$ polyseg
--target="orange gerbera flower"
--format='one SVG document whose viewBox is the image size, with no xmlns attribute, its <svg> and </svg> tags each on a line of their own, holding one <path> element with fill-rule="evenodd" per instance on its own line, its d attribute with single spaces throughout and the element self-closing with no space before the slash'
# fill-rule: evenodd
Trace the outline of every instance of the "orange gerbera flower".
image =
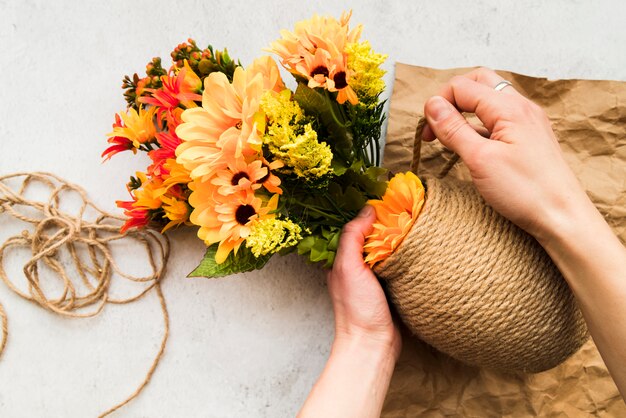
<svg viewBox="0 0 626 418">
<path fill-rule="evenodd" d="M 280 72 L 276 63 L 270 56 L 263 56 L 254 60 L 247 70 L 249 74 L 253 77 L 257 74 L 261 74 L 264 83 L 263 87 L 265 91 L 270 90 L 277 92 L 284 90 L 285 86 L 280 74 Z"/>
<path fill-rule="evenodd" d="M 424 202 L 425 196 L 424 188 L 418 177 L 410 171 L 405 174 L 399 173 L 391 179 L 382 200 L 371 200 L 367 202 L 376 209 L 377 219 L 373 226 L 373 231 L 366 239 L 364 249 L 367 255 L 365 261 L 372 267 L 377 263 L 384 260 L 395 251 L 407 234 L 418 217 Z"/>
<path fill-rule="evenodd" d="M 156 130 L 154 122 L 155 108 L 151 108 L 147 110 L 140 107 L 138 111 L 132 108 L 127 111 L 116 114 L 113 126 L 113 131 L 107 134 L 109 138 L 108 142 L 113 143 L 118 145 L 122 144 L 127 147 L 129 141 L 134 148 L 139 148 L 143 144 L 155 140 Z M 109 158 L 121 149 L 112 153 L 110 147 L 103 155 L 108 155 Z"/>
<path fill-rule="evenodd" d="M 304 59 L 296 65 L 296 70 L 301 74 L 308 78 L 308 87 L 313 88 L 319 87 L 328 88 L 328 82 L 332 82 L 332 80 L 329 76 L 331 71 L 330 65 L 331 67 L 332 56 L 330 52 L 321 48 L 317 48 L 313 54 L 305 54 Z"/>
<path fill-rule="evenodd" d="M 217 171 L 227 168 L 229 159 L 244 156 L 252 156 L 260 151 L 263 142 L 256 126 L 255 115 L 258 111 L 261 97 L 266 90 L 279 88 L 284 85 L 280 79 L 276 65 L 272 60 L 256 61 L 247 71 L 238 66 L 234 72 L 232 84 L 222 72 L 211 73 L 205 80 L 205 88 L 202 99 L 202 107 L 184 110 L 182 117 L 183 123 L 176 128 L 176 133 L 183 142 L 177 149 L 178 162 L 190 170 L 192 178 L 202 177 L 205 181 Z"/>
</svg>

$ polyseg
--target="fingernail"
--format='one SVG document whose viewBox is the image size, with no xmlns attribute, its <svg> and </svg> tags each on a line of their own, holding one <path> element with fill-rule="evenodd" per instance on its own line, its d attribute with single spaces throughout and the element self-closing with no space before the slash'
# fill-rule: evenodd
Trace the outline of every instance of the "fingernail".
<svg viewBox="0 0 626 418">
<path fill-rule="evenodd" d="M 374 210 L 372 206 L 368 205 L 365 205 L 361 210 L 358 215 L 358 217 L 369 217 L 372 213 L 373 209 Z"/>
<path fill-rule="evenodd" d="M 435 96 L 430 99 L 428 106 L 428 111 L 429 115 L 434 121 L 438 121 L 442 120 L 446 117 L 451 113 L 452 107 L 449 102 L 442 97 L 438 96 Z"/>
</svg>

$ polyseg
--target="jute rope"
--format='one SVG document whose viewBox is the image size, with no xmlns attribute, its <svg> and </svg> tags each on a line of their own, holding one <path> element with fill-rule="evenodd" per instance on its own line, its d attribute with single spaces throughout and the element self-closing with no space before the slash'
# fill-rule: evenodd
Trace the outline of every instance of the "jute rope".
<svg viewBox="0 0 626 418">
<path fill-rule="evenodd" d="M 31 225 L 31 229 L 10 237 L 0 246 L 0 279 L 17 295 L 55 314 L 75 318 L 91 317 L 99 314 L 107 303 L 124 304 L 139 300 L 153 288 L 159 300 L 164 320 L 164 332 L 159 349 L 144 379 L 133 393 L 121 402 L 102 413 L 100 417 L 107 416 L 137 397 L 149 382 L 163 354 L 169 334 L 169 317 L 160 282 L 164 275 L 169 253 L 169 240 L 156 231 L 148 229 L 130 231 L 125 234 L 119 233 L 123 218 L 99 209 L 88 197 L 83 189 L 50 173 L 34 172 L 0 176 L 0 214 L 4 213 L 16 220 Z M 112 243 L 123 239 L 136 241 L 145 249 L 151 271 L 147 276 L 137 277 L 123 272 L 116 263 L 111 248 Z M 27 290 L 20 289 L 4 270 L 5 254 L 13 247 L 27 248 L 31 254 L 23 269 Z M 115 299 L 109 296 L 112 275 L 145 285 L 138 293 L 123 299 Z M 26 197 L 28 189 L 36 185 L 46 188 L 50 191 L 46 200 L 33 200 Z M 2 340 L 0 344 L 0 357 L 4 351 L 8 337 L 7 314 L 0 303 L 0 317 L 2 325 Z M 60 208 L 61 204 L 70 198 L 69 193 L 79 197 L 79 207 L 75 216 Z M 62 284 L 60 295 L 52 296 L 44 283 L 56 280 Z M 86 221 L 87 211 L 95 212 L 95 221 Z M 69 255 L 71 263 L 64 262 L 61 258 L 61 252 Z M 10 182 L 19 183 L 18 187 L 11 187 Z M 80 250 L 86 251 L 87 255 L 81 257 Z"/>
<path fill-rule="evenodd" d="M 427 119 L 423 116 L 418 119 L 414 137 L 413 150 L 413 156 L 410 169 L 414 174 L 418 175 L 419 165 L 421 158 L 422 132 L 427 124 Z M 441 171 L 435 176 L 440 179 L 446 177 L 449 172 L 460 159 L 459 154 L 453 153 L 449 161 L 443 166 Z"/>
<path fill-rule="evenodd" d="M 403 321 L 413 333 L 427 343 L 457 359 L 473 365 L 509 371 L 539 372 L 556 366 L 576 351 L 588 338 L 586 326 L 572 293 L 556 267 L 540 245 L 532 237 L 500 215 L 487 205 L 471 183 L 436 176 L 424 178 L 427 190 L 425 203 L 418 219 L 397 250 L 384 262 L 375 268 L 377 275 L 386 281 L 390 297 Z"/>
</svg>

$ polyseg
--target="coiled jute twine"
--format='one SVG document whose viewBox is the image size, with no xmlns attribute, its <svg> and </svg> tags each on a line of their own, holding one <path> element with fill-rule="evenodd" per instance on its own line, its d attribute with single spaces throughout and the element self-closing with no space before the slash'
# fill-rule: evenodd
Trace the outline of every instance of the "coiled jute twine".
<svg viewBox="0 0 626 418">
<path fill-rule="evenodd" d="M 556 266 L 535 239 L 488 206 L 471 183 L 444 177 L 459 158 L 455 156 L 437 176 L 425 177 L 426 197 L 422 211 L 409 233 L 395 252 L 373 270 L 386 282 L 388 293 L 402 320 L 417 337 L 446 354 L 468 364 L 505 371 L 539 372 L 555 367 L 577 351 L 588 338 L 586 325 L 572 293 Z M 416 131 L 412 169 L 417 175 L 422 130 L 425 124 L 422 118 Z"/>
<path fill-rule="evenodd" d="M 156 292 L 163 314 L 164 332 L 160 347 L 142 383 L 126 399 L 102 413 L 100 417 L 107 416 L 137 397 L 149 382 L 163 354 L 169 334 L 169 317 L 160 282 L 164 275 L 169 253 L 169 242 L 166 237 L 151 229 L 131 230 L 124 234 L 118 232 L 125 219 L 100 209 L 90 200 L 83 189 L 50 173 L 32 172 L 0 176 L 0 215 L 8 215 L 15 220 L 31 225 L 31 229 L 10 237 L 0 246 L 0 279 L 16 294 L 55 314 L 73 318 L 91 317 L 100 313 L 106 304 L 125 304 L 138 300 L 152 290 Z M 144 247 L 151 270 L 145 277 L 136 277 L 123 272 L 114 260 L 111 245 L 119 240 L 134 240 Z M 14 247 L 26 248 L 32 253 L 22 269 L 27 285 L 27 291 L 21 290 L 7 274 L 4 267 L 7 251 Z M 117 277 L 144 284 L 138 293 L 124 299 L 114 299 L 108 295 L 112 277 Z M 0 303 L 0 316 L 2 328 L 2 339 L 0 343 L 0 358 L 4 351 L 8 337 L 8 320 L 4 307 Z M 74 216 L 61 208 L 61 203 L 75 199 L 71 194 L 79 197 L 79 208 Z M 26 198 L 27 190 L 32 187 L 39 193 L 46 189 L 51 192 L 44 201 Z M 63 290 L 52 297 L 45 283 L 61 280 Z M 62 251 L 70 257 L 72 263 L 64 262 L 60 255 Z M 95 219 L 91 221 L 84 219 L 88 212 L 95 213 Z M 19 184 L 19 187 L 10 187 L 11 182 Z M 86 251 L 88 257 L 80 255 Z"/>
</svg>

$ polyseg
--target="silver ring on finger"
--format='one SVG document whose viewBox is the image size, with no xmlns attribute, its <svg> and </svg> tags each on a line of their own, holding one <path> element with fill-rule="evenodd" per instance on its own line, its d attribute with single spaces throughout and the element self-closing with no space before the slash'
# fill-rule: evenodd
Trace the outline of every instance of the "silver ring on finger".
<svg viewBox="0 0 626 418">
<path fill-rule="evenodd" d="M 509 86 L 512 86 L 512 83 L 506 80 L 503 80 L 497 84 L 494 88 L 495 91 L 500 91 Z"/>
</svg>

